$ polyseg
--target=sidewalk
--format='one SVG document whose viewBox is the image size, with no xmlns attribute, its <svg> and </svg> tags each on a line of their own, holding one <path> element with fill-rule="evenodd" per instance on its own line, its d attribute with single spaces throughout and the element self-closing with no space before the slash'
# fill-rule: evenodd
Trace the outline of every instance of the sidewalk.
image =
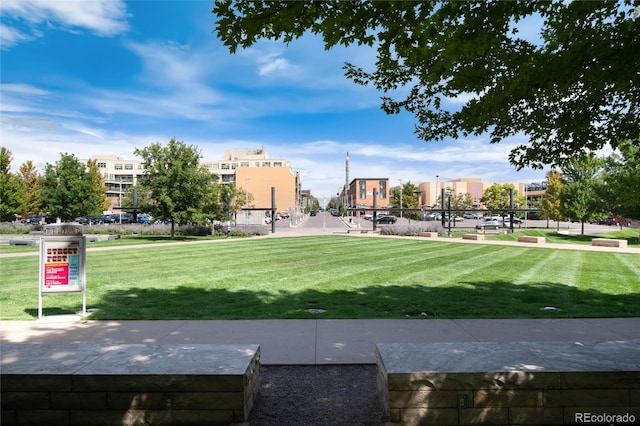
<svg viewBox="0 0 640 426">
<path fill-rule="evenodd" d="M 261 362 L 266 365 L 370 364 L 375 364 L 374 348 L 376 343 L 420 343 L 449 342 L 568 341 L 576 343 L 594 341 L 640 340 L 640 318 L 560 319 L 543 319 L 377 320 L 276 320 L 116 321 L 80 321 L 78 316 L 50 316 L 38 321 L 4 321 L 0 323 L 0 342 L 5 343 L 47 344 L 86 343 L 111 344 L 139 343 L 154 344 L 259 344 L 261 348 Z"/>
</svg>

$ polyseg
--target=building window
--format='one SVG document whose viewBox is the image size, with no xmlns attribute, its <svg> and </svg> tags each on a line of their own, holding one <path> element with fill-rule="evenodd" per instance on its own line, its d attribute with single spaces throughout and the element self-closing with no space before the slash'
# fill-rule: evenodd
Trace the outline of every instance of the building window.
<svg viewBox="0 0 640 426">
<path fill-rule="evenodd" d="M 227 163 L 222 163 L 221 165 L 221 169 L 224 170 L 228 170 L 230 169 L 230 165 Z"/>
<path fill-rule="evenodd" d="M 274 162 L 273 165 L 275 167 L 282 167 L 282 162 Z"/>
<path fill-rule="evenodd" d="M 97 162 L 97 167 L 100 168 L 105 168 L 107 167 L 106 162 Z"/>
<path fill-rule="evenodd" d="M 125 170 L 133 170 L 133 164 L 129 163 L 127 164 L 125 164 Z"/>
<path fill-rule="evenodd" d="M 271 167 L 271 163 L 269 162 L 263 162 L 262 165 L 262 167 Z"/>
<path fill-rule="evenodd" d="M 386 181 L 382 180 L 380 181 L 379 182 L 380 190 L 379 197 L 382 201 L 382 199 L 386 199 Z"/>
<path fill-rule="evenodd" d="M 232 163 L 231 165 L 231 169 L 234 170 L 237 168 L 237 163 Z"/>
<path fill-rule="evenodd" d="M 366 181 L 359 181 L 359 198 L 362 199 L 366 199 L 367 194 L 366 193 Z"/>
<path fill-rule="evenodd" d="M 255 162 L 255 167 L 260 167 L 260 163 L 259 162 Z"/>
<path fill-rule="evenodd" d="M 117 164 L 114 164 L 114 169 L 117 170 L 123 170 L 123 164 L 119 163 L 115 163 Z"/>
<path fill-rule="evenodd" d="M 240 165 L 240 167 L 249 167 L 249 162 L 241 162 Z"/>
</svg>

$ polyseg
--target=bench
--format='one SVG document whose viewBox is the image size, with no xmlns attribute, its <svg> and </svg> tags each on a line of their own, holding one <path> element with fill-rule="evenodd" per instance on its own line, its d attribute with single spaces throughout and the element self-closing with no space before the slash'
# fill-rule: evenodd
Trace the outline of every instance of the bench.
<svg viewBox="0 0 640 426">
<path fill-rule="evenodd" d="M 223 425 L 246 422 L 259 388 L 259 345 L 181 344 L 146 345 L 142 344 L 116 344 L 112 345 L 82 344 L 49 345 L 39 344 L 3 344 L 1 370 L 2 423 L 10 425 L 33 424 L 139 424 L 156 425 L 160 424 Z"/>
<path fill-rule="evenodd" d="M 39 240 L 37 239 L 23 238 L 14 238 L 9 240 L 9 245 L 19 245 L 34 246 L 38 246 L 39 244 Z"/>
<path fill-rule="evenodd" d="M 545 237 L 537 236 L 518 236 L 517 240 L 518 242 L 529 243 L 542 244 L 546 243 L 546 239 Z"/>
<path fill-rule="evenodd" d="M 436 232 L 419 232 L 418 236 L 419 235 L 421 237 L 434 238 L 438 237 L 438 233 Z"/>
<path fill-rule="evenodd" d="M 462 239 L 471 240 L 485 240 L 485 235 L 483 234 L 463 234 L 462 237 Z"/>
<path fill-rule="evenodd" d="M 547 424 L 568 424 L 585 423 L 585 415 L 635 416 L 631 423 L 640 419 L 640 367 L 638 360 L 640 340 L 608 342 L 515 342 L 397 343 L 376 345 L 377 375 L 378 392 L 391 424 L 414 425 L 422 424 L 437 425 L 488 424 L 504 425 Z M 624 424 L 613 420 L 606 423 Z"/>
<path fill-rule="evenodd" d="M 593 238 L 592 241 L 592 246 L 614 247 L 625 248 L 629 245 L 627 240 L 618 239 L 598 238 Z"/>
</svg>

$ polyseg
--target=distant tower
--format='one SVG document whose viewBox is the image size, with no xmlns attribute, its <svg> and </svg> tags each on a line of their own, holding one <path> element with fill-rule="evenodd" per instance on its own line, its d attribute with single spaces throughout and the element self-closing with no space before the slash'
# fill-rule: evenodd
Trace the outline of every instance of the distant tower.
<svg viewBox="0 0 640 426">
<path fill-rule="evenodd" d="M 345 196 L 345 207 L 348 208 L 349 206 L 349 154 L 347 151 L 346 155 L 345 174 L 345 188 L 344 192 Z"/>
</svg>

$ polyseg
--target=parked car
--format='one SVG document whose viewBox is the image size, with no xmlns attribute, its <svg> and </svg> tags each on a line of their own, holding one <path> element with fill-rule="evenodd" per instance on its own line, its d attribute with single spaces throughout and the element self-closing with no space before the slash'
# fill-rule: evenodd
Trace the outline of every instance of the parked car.
<svg viewBox="0 0 640 426">
<path fill-rule="evenodd" d="M 79 216 L 81 217 L 77 217 L 73 220 L 76 222 L 83 225 L 87 225 L 90 224 L 90 218 L 85 216 Z"/>
<path fill-rule="evenodd" d="M 36 224 L 40 224 L 44 222 L 44 218 L 40 215 L 27 215 L 24 219 L 22 223 L 35 225 Z"/>
<path fill-rule="evenodd" d="M 464 218 L 456 215 L 453 215 L 451 218 L 453 222 L 460 222 L 464 221 Z M 447 215 L 445 215 L 445 221 L 446 223 L 449 219 L 449 216 Z"/>
<path fill-rule="evenodd" d="M 479 213 L 465 213 L 463 216 L 464 219 L 481 219 L 484 217 L 483 214 Z"/>
<path fill-rule="evenodd" d="M 505 217 L 503 221 L 505 227 L 510 227 L 510 219 L 509 217 Z M 523 220 L 519 218 L 515 217 L 513 219 L 513 223 L 516 224 L 522 224 L 523 222 Z"/>
<path fill-rule="evenodd" d="M 113 222 L 114 223 L 129 224 L 133 222 L 133 215 L 129 213 L 124 213 L 122 214 L 114 214 L 110 215 Z"/>
<path fill-rule="evenodd" d="M 146 224 L 152 223 L 151 222 L 151 218 L 149 215 L 145 214 L 139 214 L 137 217 L 137 223 Z"/>
<path fill-rule="evenodd" d="M 476 225 L 476 229 L 481 230 L 492 229 L 497 230 L 501 228 L 501 224 L 498 220 L 492 219 L 490 219 Z"/>
<path fill-rule="evenodd" d="M 310 216 L 316 216 L 317 214 L 317 210 L 311 210 L 310 212 Z"/>
<path fill-rule="evenodd" d="M 91 223 L 94 224 L 108 224 L 115 223 L 115 219 L 110 215 L 102 215 L 100 216 L 92 217 L 91 219 Z"/>
<path fill-rule="evenodd" d="M 439 213 L 430 213 L 423 216 L 423 220 L 431 221 L 436 220 L 441 220 L 441 214 Z"/>
<path fill-rule="evenodd" d="M 395 223 L 397 219 L 395 216 L 391 215 L 378 215 L 376 218 L 376 223 L 381 224 L 393 224 Z"/>
</svg>

